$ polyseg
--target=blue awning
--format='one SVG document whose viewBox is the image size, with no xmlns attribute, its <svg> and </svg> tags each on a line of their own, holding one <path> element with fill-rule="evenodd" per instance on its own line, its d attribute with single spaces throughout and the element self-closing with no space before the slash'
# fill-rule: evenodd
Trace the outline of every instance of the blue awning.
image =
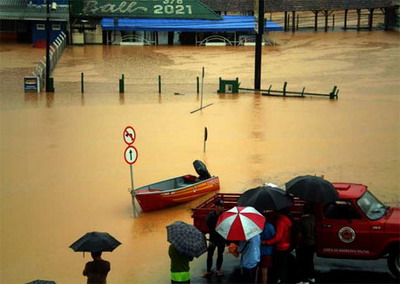
<svg viewBox="0 0 400 284">
<path fill-rule="evenodd" d="M 161 19 L 139 18 L 120 18 L 116 21 L 112 18 L 103 18 L 101 22 L 103 30 L 141 31 L 170 31 L 193 32 L 250 32 L 254 31 L 255 21 L 253 16 L 242 16 L 224 15 L 221 20 L 211 20 L 189 19 Z M 271 21 L 266 21 L 265 30 L 268 31 L 279 31 L 283 30 L 282 26 Z"/>
</svg>

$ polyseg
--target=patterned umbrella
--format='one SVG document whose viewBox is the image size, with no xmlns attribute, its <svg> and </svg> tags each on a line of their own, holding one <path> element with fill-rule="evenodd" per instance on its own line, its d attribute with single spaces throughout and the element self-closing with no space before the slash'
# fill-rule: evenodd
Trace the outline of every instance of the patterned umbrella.
<svg viewBox="0 0 400 284">
<path fill-rule="evenodd" d="M 207 245 L 205 235 L 195 227 L 181 221 L 177 221 L 165 227 L 167 228 L 167 240 L 174 246 L 176 250 L 185 255 L 189 257 L 198 257 L 207 251 Z"/>
<path fill-rule="evenodd" d="M 326 203 L 333 202 L 339 200 L 338 194 L 336 190 L 332 184 L 328 181 L 316 176 L 307 175 L 303 176 L 299 176 L 289 181 L 285 184 L 287 192 L 304 200 L 307 201 L 319 203 Z"/>
<path fill-rule="evenodd" d="M 292 200 L 288 194 L 283 190 L 277 187 L 265 186 L 259 186 L 259 187 L 247 190 L 242 194 L 238 200 L 238 206 L 251 206 L 258 210 L 259 212 L 263 212 L 265 210 L 278 210 L 289 207 L 293 204 Z"/>
<path fill-rule="evenodd" d="M 260 233 L 264 228 L 265 221 L 265 217 L 254 208 L 249 206 L 247 207 L 234 207 L 220 215 L 216 227 L 216 231 L 227 240 L 238 241 L 242 241 L 247 240 Z"/>
<path fill-rule="evenodd" d="M 71 245 L 70 246 L 74 251 L 91 252 L 112 251 L 121 244 L 121 243 L 108 233 L 102 232 L 91 232 L 86 234 Z"/>
</svg>

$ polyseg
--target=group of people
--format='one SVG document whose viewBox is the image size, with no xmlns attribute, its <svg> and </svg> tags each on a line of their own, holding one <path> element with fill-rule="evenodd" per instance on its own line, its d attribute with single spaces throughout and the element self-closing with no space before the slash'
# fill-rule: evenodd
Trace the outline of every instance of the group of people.
<svg viewBox="0 0 400 284">
<path fill-rule="evenodd" d="M 224 250 L 226 245 L 229 245 L 229 251 L 236 256 L 240 256 L 240 262 L 243 274 L 244 281 L 247 283 L 267 283 L 271 274 L 273 282 L 286 283 L 311 283 L 315 282 L 314 267 L 314 255 L 316 243 L 315 222 L 315 217 L 313 213 L 313 205 L 309 203 L 304 204 L 302 216 L 296 221 L 289 217 L 289 213 L 288 209 L 283 209 L 279 211 L 268 211 L 262 212 L 266 218 L 264 230 L 259 234 L 246 241 L 234 242 L 228 244 L 226 240 L 215 231 L 218 216 L 224 212 L 224 205 L 222 199 L 215 202 L 216 209 L 209 214 L 206 220 L 210 233 L 207 260 L 207 270 L 204 277 L 209 278 L 213 275 L 212 266 L 214 253 L 217 248 L 216 273 L 217 276 L 223 276 L 222 267 Z M 291 250 L 296 249 L 296 261 L 294 266 L 291 262 Z"/>
<path fill-rule="evenodd" d="M 209 240 L 207 254 L 205 278 L 210 279 L 213 274 L 213 257 L 216 249 L 217 251 L 216 268 L 215 272 L 218 278 L 223 276 L 222 266 L 225 248 L 229 246 L 228 251 L 235 256 L 240 257 L 243 278 L 246 283 L 258 283 L 267 284 L 271 275 L 273 282 L 282 283 L 299 283 L 303 284 L 315 282 L 314 269 L 314 255 L 316 244 L 315 221 L 312 203 L 306 203 L 303 208 L 303 215 L 295 221 L 289 217 L 288 210 L 284 209 L 279 211 L 263 211 L 266 221 L 263 231 L 246 241 L 234 242 L 229 243 L 215 230 L 219 217 L 225 210 L 223 200 L 216 200 L 215 205 L 215 210 L 209 213 L 206 220 L 209 231 Z M 190 283 L 190 270 L 189 263 L 194 259 L 178 252 L 171 243 L 168 253 L 171 261 L 171 283 Z M 110 270 L 110 262 L 101 259 L 101 252 L 92 252 L 93 261 L 87 262 L 82 274 L 88 277 L 87 283 L 100 283 L 105 284 L 107 275 Z M 294 270 L 291 261 L 291 250 L 296 249 L 296 261 Z M 292 278 L 297 275 L 296 279 Z"/>
<path fill-rule="evenodd" d="M 222 266 L 225 248 L 229 246 L 228 251 L 235 256 L 240 257 L 243 278 L 246 283 L 258 283 L 267 284 L 272 275 L 272 282 L 283 283 L 299 283 L 303 284 L 315 282 L 314 269 L 314 255 L 316 244 L 315 221 L 312 204 L 306 203 L 303 208 L 303 215 L 295 221 L 289 217 L 288 210 L 273 211 L 263 212 L 266 219 L 264 230 L 246 241 L 234 242 L 229 243 L 215 230 L 219 216 L 225 211 L 223 200 L 216 200 L 215 205 L 215 210 L 209 213 L 206 220 L 209 231 L 209 240 L 207 254 L 205 278 L 210 279 L 213 274 L 213 257 L 216 249 L 217 251 L 216 268 L 215 272 L 218 277 L 223 276 Z M 168 253 L 171 261 L 171 283 L 190 283 L 190 270 L 189 263 L 194 259 L 178 252 L 171 243 Z M 101 259 L 101 252 L 93 252 L 92 256 L 93 260 L 87 263 L 83 271 L 83 275 L 88 277 L 87 283 L 100 283 L 105 284 L 107 275 L 110 270 L 110 262 Z M 291 250 L 296 249 L 296 261 L 294 270 L 291 261 Z"/>
</svg>

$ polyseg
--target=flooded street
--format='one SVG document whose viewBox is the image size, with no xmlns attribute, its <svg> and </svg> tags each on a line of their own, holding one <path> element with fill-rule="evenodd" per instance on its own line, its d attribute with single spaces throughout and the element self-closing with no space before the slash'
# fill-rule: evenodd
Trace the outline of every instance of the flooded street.
<svg viewBox="0 0 400 284">
<path fill-rule="evenodd" d="M 296 98 L 265 97 L 248 92 L 237 95 L 217 94 L 218 78 L 231 79 L 238 77 L 242 88 L 254 87 L 254 47 L 136 46 L 71 46 L 65 50 L 53 73 L 56 93 L 23 93 L 23 76 L 29 74 L 44 55 L 45 50 L 12 43 L 0 44 L 0 75 L 2 87 L 0 91 L 0 231 L 0 283 L 22 284 L 37 279 L 53 280 L 59 283 L 87 283 L 82 273 L 85 263 L 91 260 L 90 254 L 75 253 L 68 246 L 88 231 L 109 232 L 123 244 L 113 252 L 103 254 L 103 258 L 111 262 L 108 283 L 169 283 L 169 262 L 165 226 L 177 220 L 191 223 L 191 209 L 209 196 L 172 208 L 133 217 L 130 193 L 130 172 L 123 155 L 126 146 L 122 138 L 123 129 L 130 124 L 135 128 L 137 136 L 134 146 L 138 149 L 138 159 L 133 167 L 135 187 L 183 174 L 195 174 L 192 163 L 196 158 L 204 161 L 211 174 L 220 176 L 221 192 L 240 192 L 266 182 L 273 182 L 283 187 L 285 182 L 298 175 L 311 174 L 324 175 L 327 180 L 367 184 L 377 198 L 389 205 L 400 205 L 400 42 L 398 33 L 376 31 L 364 32 L 273 33 L 270 37 L 280 45 L 263 48 L 262 89 L 282 89 L 284 82 L 288 83 L 287 90 L 329 93 L 335 85 L 340 89 L 338 101 L 320 97 Z M 203 110 L 190 114 L 200 106 L 200 96 L 196 91 L 196 77 L 201 75 L 202 67 L 205 68 L 203 105 L 213 104 Z M 204 255 L 191 263 L 191 274 L 197 277 L 205 270 L 206 259 Z M 119 94 L 118 83 L 123 73 L 125 78 L 125 94 Z M 203 154 L 203 127 L 208 129 L 207 148 Z M 85 92 L 81 94 L 81 71 L 85 79 Z M 162 78 L 162 93 L 158 92 L 158 75 Z"/>
</svg>

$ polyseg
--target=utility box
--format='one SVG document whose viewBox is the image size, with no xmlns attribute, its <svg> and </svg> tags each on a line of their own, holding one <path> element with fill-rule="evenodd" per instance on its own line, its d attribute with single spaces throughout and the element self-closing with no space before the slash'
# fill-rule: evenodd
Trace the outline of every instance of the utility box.
<svg viewBox="0 0 400 284">
<path fill-rule="evenodd" d="M 230 93 L 235 94 L 239 93 L 239 86 L 240 84 L 237 77 L 235 80 L 227 80 L 220 78 L 219 79 L 219 90 L 216 92 L 221 93 Z"/>
</svg>

